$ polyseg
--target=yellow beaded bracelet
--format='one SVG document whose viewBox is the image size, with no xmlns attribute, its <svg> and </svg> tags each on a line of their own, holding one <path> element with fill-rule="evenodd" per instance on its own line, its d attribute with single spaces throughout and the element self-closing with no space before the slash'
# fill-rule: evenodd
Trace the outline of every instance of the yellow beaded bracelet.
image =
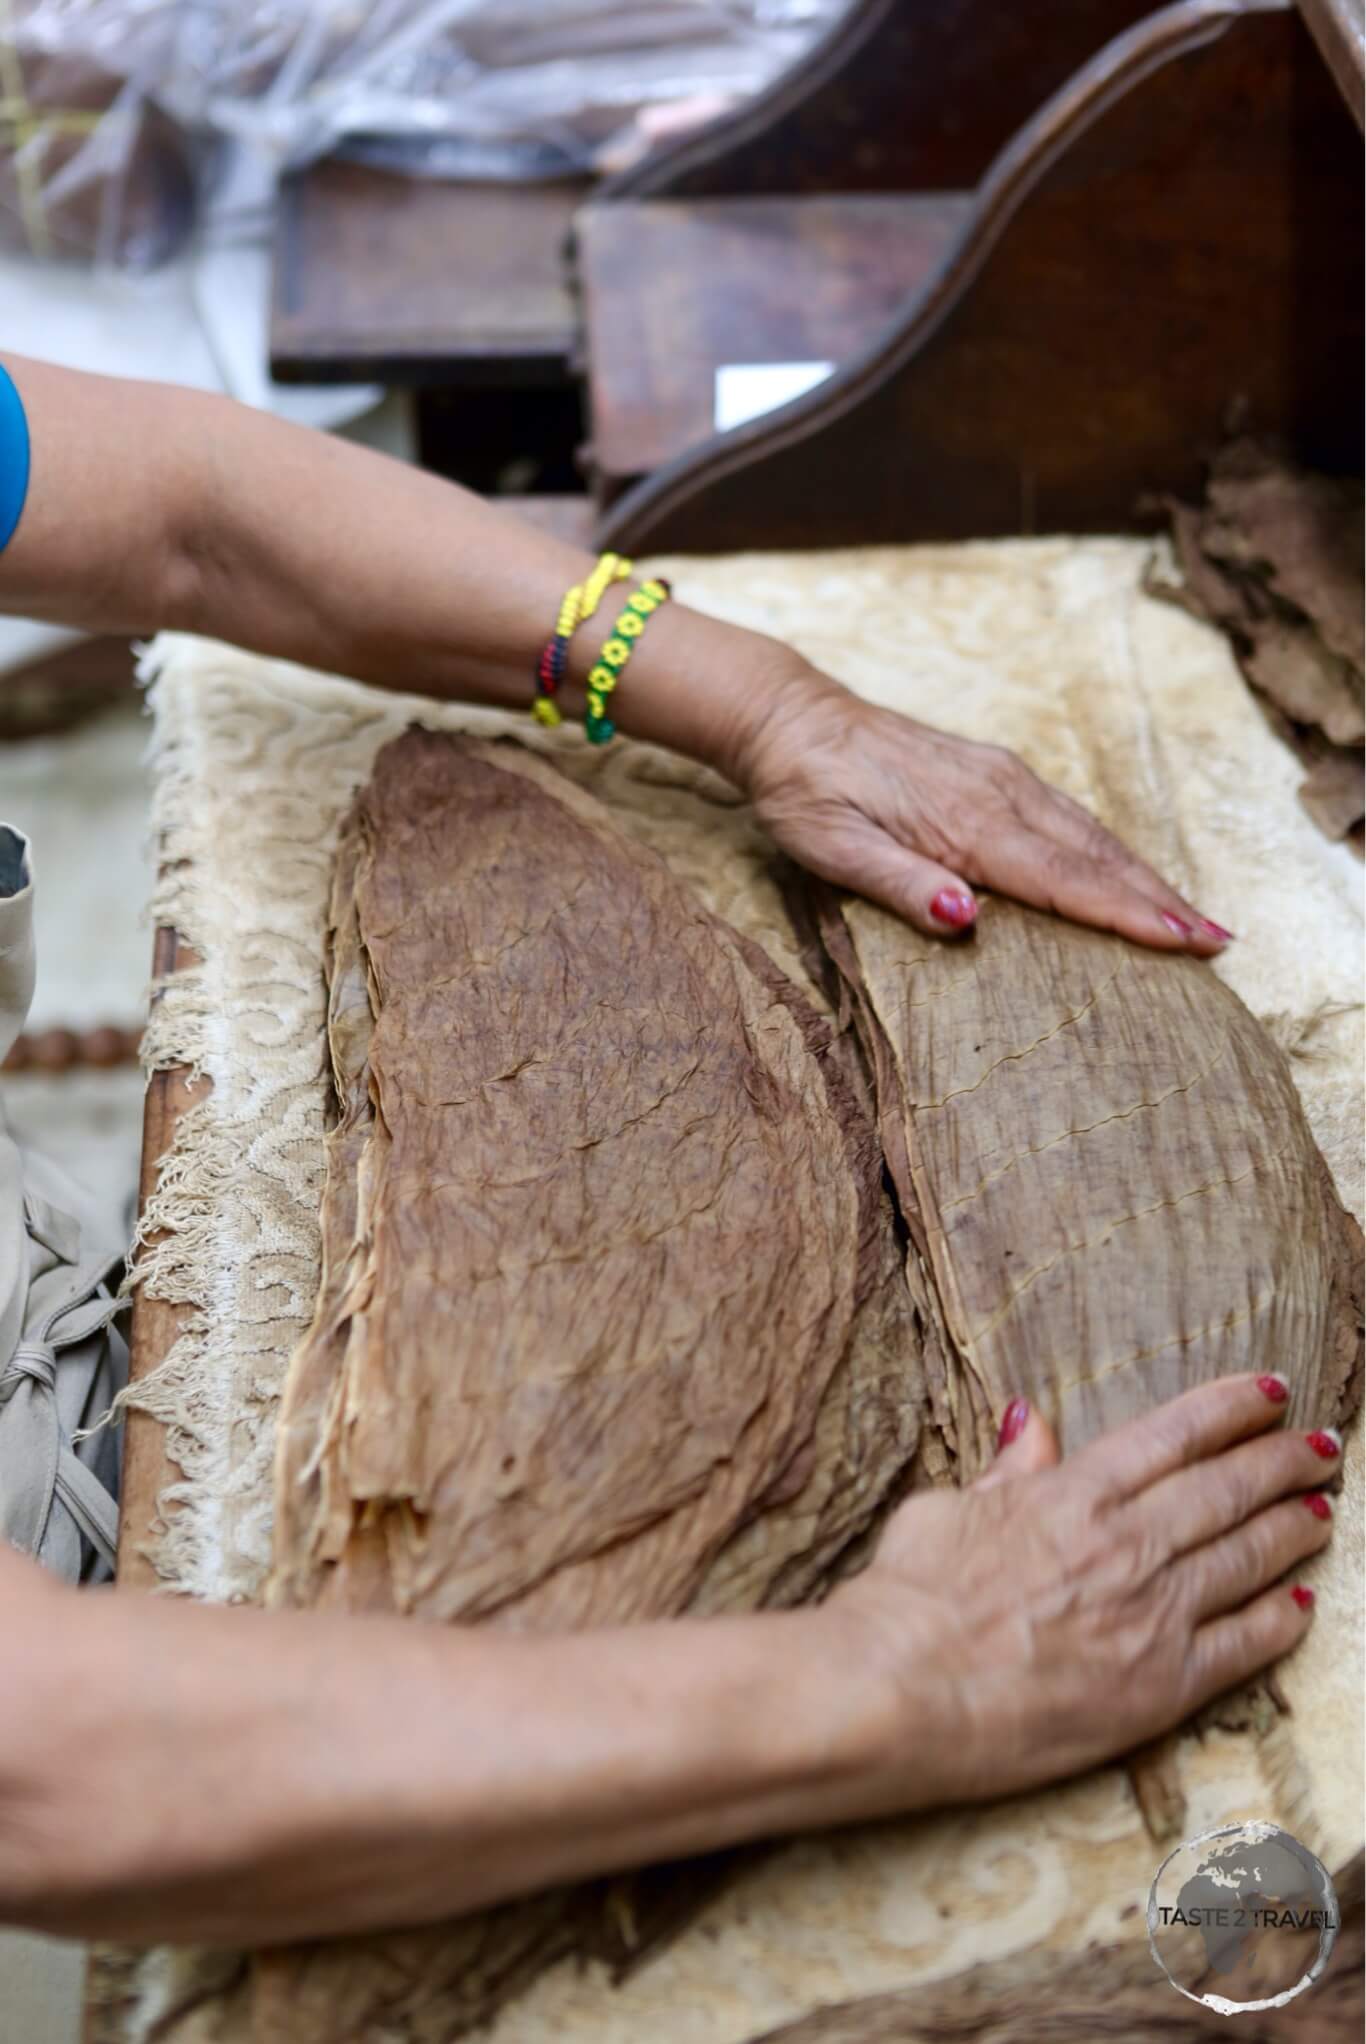
<svg viewBox="0 0 1366 2044">
<path fill-rule="evenodd" d="M 562 721 L 561 713 L 554 699 L 566 666 L 569 645 L 575 630 L 593 616 L 603 596 L 612 583 L 626 578 L 632 572 L 632 563 L 624 557 L 608 551 L 602 555 L 585 581 L 570 588 L 562 599 L 553 634 L 544 647 L 537 668 L 537 692 L 532 705 L 533 716 L 543 725 L 553 727 Z"/>
<path fill-rule="evenodd" d="M 649 619 L 671 594 L 670 584 L 662 579 L 653 579 L 645 582 L 637 593 L 631 596 L 616 621 L 587 680 L 587 707 L 585 717 L 585 731 L 590 743 L 605 744 L 615 735 L 615 726 L 606 713 L 608 698 L 616 686 Z"/>
</svg>

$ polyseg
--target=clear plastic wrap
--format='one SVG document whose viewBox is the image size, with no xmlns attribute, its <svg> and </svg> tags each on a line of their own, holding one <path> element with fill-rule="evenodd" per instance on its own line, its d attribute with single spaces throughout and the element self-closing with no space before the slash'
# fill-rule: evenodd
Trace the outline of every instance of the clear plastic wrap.
<svg viewBox="0 0 1366 2044">
<path fill-rule="evenodd" d="M 247 218 L 280 174 L 341 147 L 411 172 L 454 177 L 537 178 L 591 170 L 648 136 L 652 112 L 690 102 L 708 111 L 755 90 L 798 56 L 845 0 L 487 0 L 0 0 L 0 239 L 44 253 L 77 253 L 141 269 L 171 255 L 191 230 L 197 200 L 221 223 Z"/>
<path fill-rule="evenodd" d="M 73 4 L 73 0 L 0 0 L 0 248 L 28 250 L 39 256 L 93 256 L 139 270 L 153 267 L 177 251 L 189 232 L 194 210 L 194 190 L 187 134 L 156 103 L 143 83 L 162 68 L 173 46 L 171 10 L 160 4 Z"/>
</svg>

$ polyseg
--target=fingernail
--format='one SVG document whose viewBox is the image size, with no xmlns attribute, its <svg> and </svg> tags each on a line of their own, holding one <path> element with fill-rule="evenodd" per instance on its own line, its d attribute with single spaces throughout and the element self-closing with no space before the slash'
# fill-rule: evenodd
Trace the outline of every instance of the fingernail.
<svg viewBox="0 0 1366 2044">
<path fill-rule="evenodd" d="M 1027 1399 L 1016 1398 L 1007 1406 L 1001 1423 L 997 1446 L 998 1453 L 1015 1441 L 1023 1433 L 1029 1417 L 1030 1408 Z"/>
<path fill-rule="evenodd" d="M 1163 911 L 1160 918 L 1168 928 L 1183 938 L 1187 938 L 1193 934 L 1193 926 L 1188 922 L 1172 913 Z"/>
<path fill-rule="evenodd" d="M 1309 1493 L 1304 1496 L 1303 1502 L 1312 1514 L 1320 1520 L 1329 1520 L 1333 1516 L 1331 1504 L 1326 1496 L 1321 1493 Z"/>
<path fill-rule="evenodd" d="M 931 912 L 935 919 L 953 928 L 962 928 L 974 922 L 977 912 L 977 904 L 971 896 L 965 893 L 949 889 L 943 889 L 932 899 Z"/>
<path fill-rule="evenodd" d="M 1316 1455 L 1326 1460 L 1336 1459 L 1341 1453 L 1341 1438 L 1334 1429 L 1323 1429 L 1309 1433 L 1306 1438 L 1308 1444 Z"/>
<path fill-rule="evenodd" d="M 1315 1592 L 1306 1586 L 1296 1585 L 1291 1587 L 1290 1594 L 1297 1605 L 1303 1612 L 1311 1609 L 1315 1601 Z"/>
<path fill-rule="evenodd" d="M 1278 1374 L 1270 1373 L 1259 1376 L 1256 1381 L 1258 1388 L 1269 1401 L 1277 1405 L 1285 1403 L 1289 1395 L 1289 1386 L 1287 1380 Z"/>
<path fill-rule="evenodd" d="M 1198 921 L 1199 927 L 1206 935 L 1221 943 L 1232 941 L 1234 933 L 1224 928 L 1216 922 L 1206 917 L 1200 917 Z"/>
</svg>

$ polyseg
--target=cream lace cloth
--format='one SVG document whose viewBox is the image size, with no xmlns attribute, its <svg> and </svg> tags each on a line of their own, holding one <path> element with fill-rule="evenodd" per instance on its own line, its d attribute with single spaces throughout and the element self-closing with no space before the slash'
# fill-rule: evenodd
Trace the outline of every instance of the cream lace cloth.
<svg viewBox="0 0 1366 2044">
<path fill-rule="evenodd" d="M 154 1548 L 168 1586 L 210 1599 L 253 1598 L 269 1561 L 272 1416 L 288 1354 L 309 1319 L 316 1282 L 325 1090 L 321 939 L 336 827 L 378 748 L 411 721 L 486 732 L 504 729 L 565 757 L 610 800 L 646 813 L 652 787 L 699 775 L 665 754 L 625 744 L 591 755 L 577 734 L 541 734 L 530 721 L 378 693 L 203 642 L 168 637 L 149 651 L 162 874 L 154 915 L 178 928 L 205 962 L 168 985 L 148 1037 L 152 1064 L 187 1062 L 212 1078 L 212 1094 L 185 1122 L 143 1226 L 171 1233 L 144 1261 L 144 1283 L 197 1309 L 189 1331 L 137 1401 L 165 1422 L 184 1474 Z M 1298 763 L 1267 728 L 1218 636 L 1139 592 L 1145 544 L 1092 539 L 660 562 L 685 602 L 785 638 L 865 695 L 966 734 L 1007 744 L 1096 812 L 1241 939 L 1216 966 L 1281 1041 L 1344 1200 L 1362 1214 L 1362 873 L 1352 852 L 1325 842 L 1297 806 Z M 742 1880 L 679 1943 L 621 1988 L 558 1968 L 503 2015 L 494 2044 L 734 2044 L 820 2003 L 906 1984 L 1027 1947 L 1142 1934 L 1142 1908 L 1158 1857 L 1117 1768 L 1006 1806 L 941 1815 L 788 1846 Z M 1361 1845 L 1361 1439 L 1356 1426 L 1334 1548 L 1314 1569 L 1320 1621 L 1281 1677 L 1295 1710 L 1260 1739 L 1217 1732 L 1180 1743 L 1191 1833 L 1238 1815 L 1278 1818 L 1334 1865 Z M 182 2044 L 245 2040 L 227 1960 L 154 1952 L 139 1963 L 105 1954 L 94 1962 L 95 2037 L 126 2044 L 155 2035 Z M 733 890 L 754 885 L 746 815 L 732 805 L 695 877 L 722 913 Z"/>
</svg>

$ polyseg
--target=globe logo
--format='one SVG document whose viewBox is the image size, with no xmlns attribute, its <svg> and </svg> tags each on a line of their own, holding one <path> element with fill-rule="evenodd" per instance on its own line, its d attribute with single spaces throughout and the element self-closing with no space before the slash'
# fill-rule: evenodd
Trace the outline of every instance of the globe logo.
<svg viewBox="0 0 1366 2044">
<path fill-rule="evenodd" d="M 1337 1900 L 1327 1868 L 1303 1844 L 1269 1821 L 1235 1823 L 1203 1834 L 1177 1847 L 1163 1862 L 1152 1884 L 1146 1913 L 1152 1954 L 1174 1987 L 1189 1998 L 1226 2015 L 1279 2007 L 1311 1987 L 1322 1973 L 1331 1954 L 1339 1926 Z"/>
</svg>

